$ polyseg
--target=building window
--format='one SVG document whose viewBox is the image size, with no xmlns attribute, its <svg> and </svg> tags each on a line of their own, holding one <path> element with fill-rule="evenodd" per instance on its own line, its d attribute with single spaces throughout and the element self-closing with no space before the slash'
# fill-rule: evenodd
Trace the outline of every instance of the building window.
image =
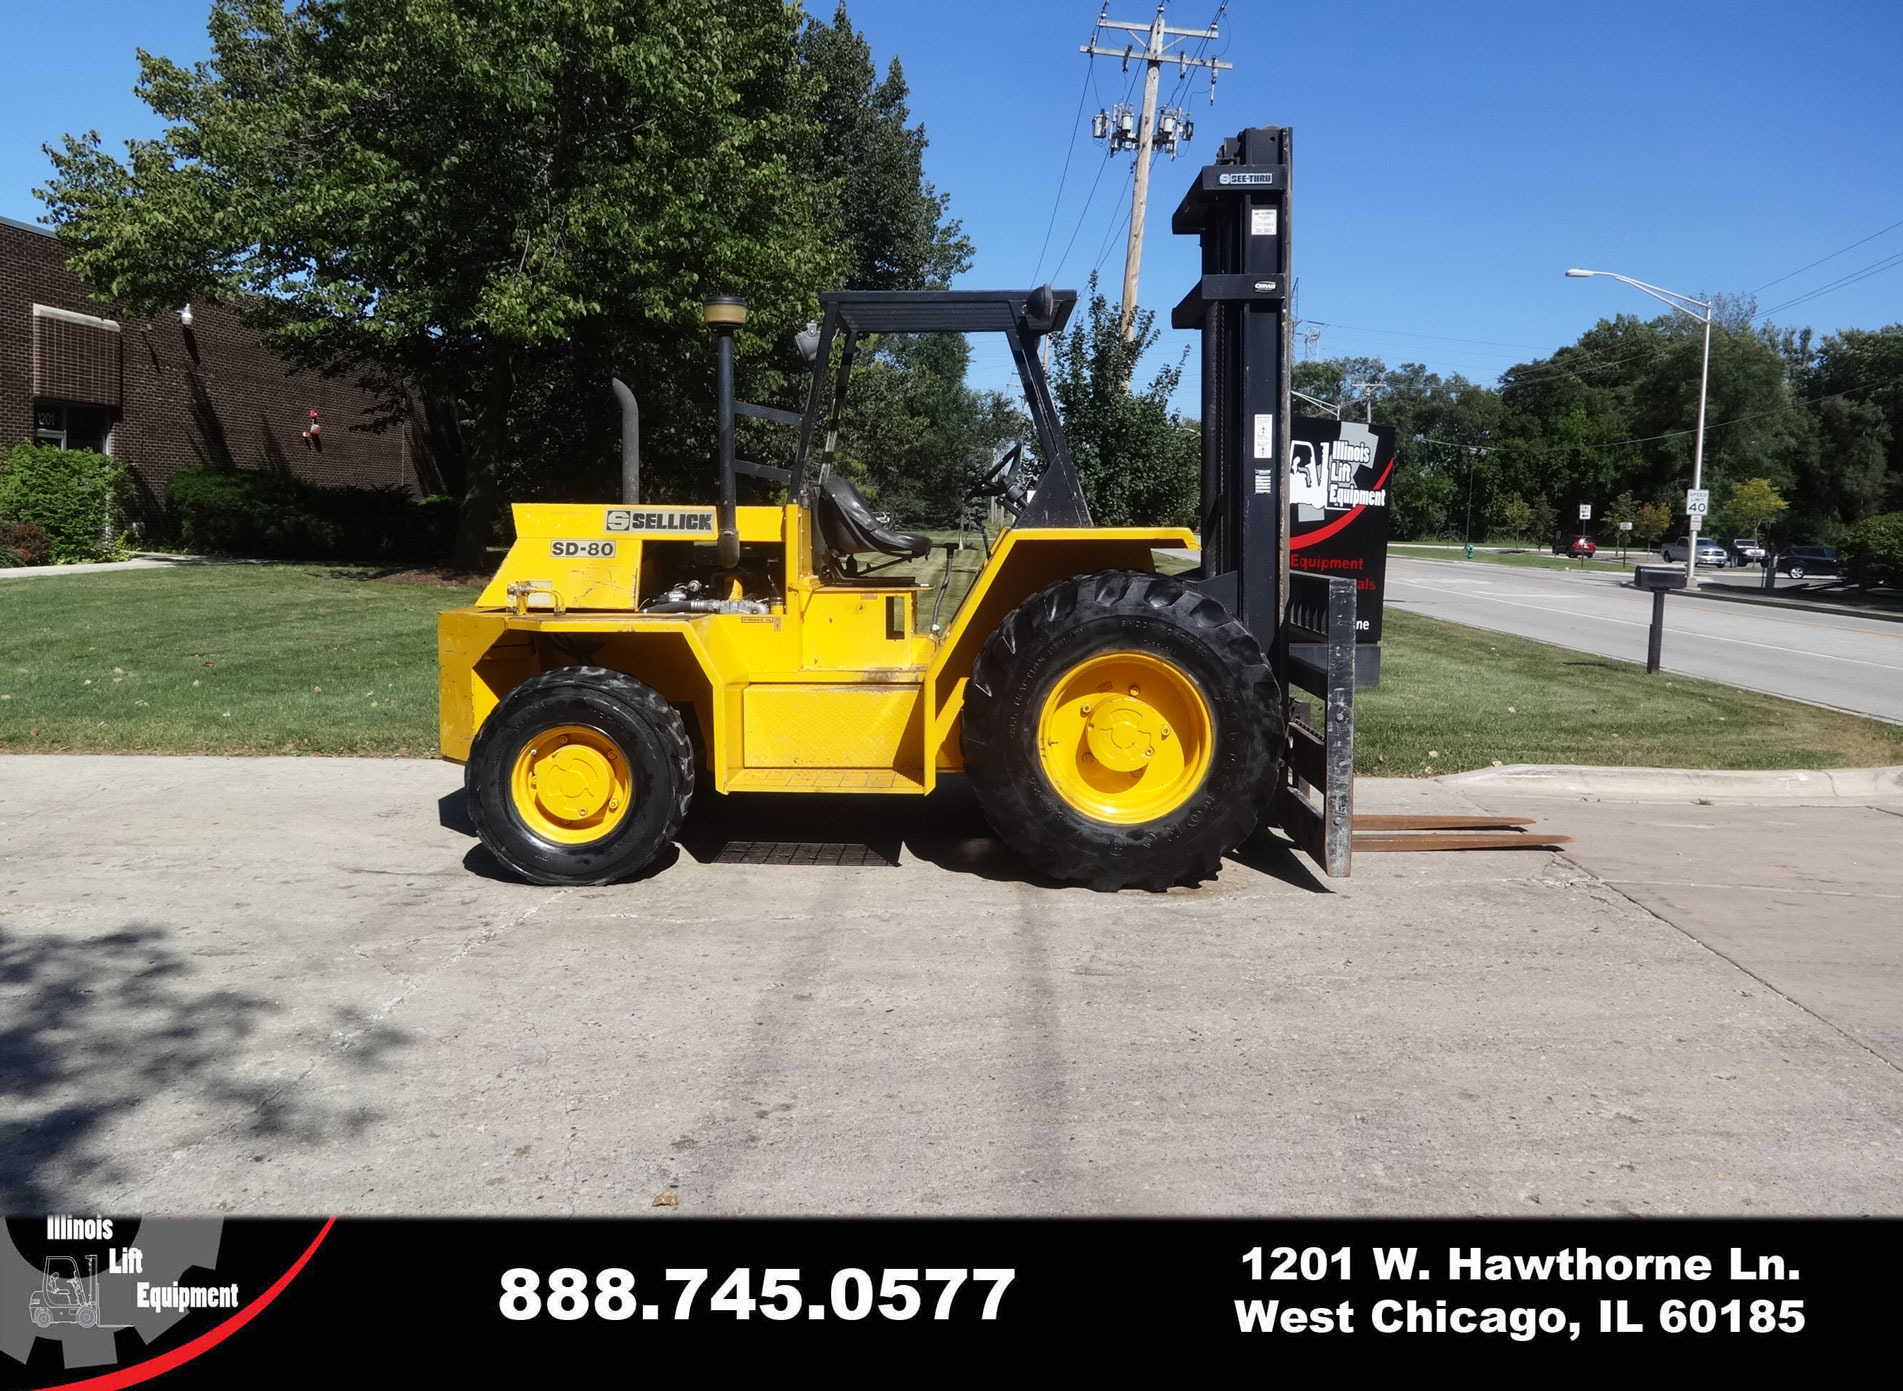
<svg viewBox="0 0 1903 1391">
<path fill-rule="evenodd" d="M 84 449 L 106 454 L 111 453 L 112 412 L 103 408 L 41 400 L 35 403 L 35 442 L 63 449 Z"/>
</svg>

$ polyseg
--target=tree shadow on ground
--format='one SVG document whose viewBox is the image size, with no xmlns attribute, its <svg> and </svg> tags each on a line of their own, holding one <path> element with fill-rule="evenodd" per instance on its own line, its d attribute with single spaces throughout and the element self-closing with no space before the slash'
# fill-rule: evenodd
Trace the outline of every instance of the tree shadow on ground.
<svg viewBox="0 0 1903 1391">
<path fill-rule="evenodd" d="M 0 928 L 0 1186 L 0 1210 L 26 1213 L 97 1208 L 106 1189 L 143 1178 L 109 1148 L 111 1131 L 143 1105 L 159 1098 L 186 1104 L 193 1116 L 181 1140 L 221 1133 L 266 1145 L 315 1143 L 359 1134 L 376 1116 L 362 1108 L 339 1110 L 298 1098 L 284 1075 L 246 1075 L 246 1048 L 276 1004 L 263 998 L 196 979 L 199 968 L 163 928 L 137 924 L 92 937 L 36 936 Z M 407 1037 L 387 1024 L 340 1015 L 330 1039 L 352 1067 L 382 1066 Z"/>
</svg>

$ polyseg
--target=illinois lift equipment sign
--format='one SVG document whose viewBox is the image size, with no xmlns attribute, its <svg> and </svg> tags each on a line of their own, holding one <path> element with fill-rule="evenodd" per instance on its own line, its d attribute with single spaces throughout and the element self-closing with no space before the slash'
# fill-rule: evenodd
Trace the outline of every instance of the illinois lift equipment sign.
<svg viewBox="0 0 1903 1391">
<path fill-rule="evenodd" d="M 1357 579 L 1357 640 L 1369 643 L 1380 642 L 1395 435 L 1392 427 L 1295 416 L 1291 421 L 1289 569 Z"/>
</svg>

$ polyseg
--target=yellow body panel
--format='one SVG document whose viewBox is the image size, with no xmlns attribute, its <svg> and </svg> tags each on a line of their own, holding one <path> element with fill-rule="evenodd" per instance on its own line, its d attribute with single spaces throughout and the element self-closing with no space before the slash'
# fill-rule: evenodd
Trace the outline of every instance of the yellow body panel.
<svg viewBox="0 0 1903 1391">
<path fill-rule="evenodd" d="M 800 684 L 790 683 L 751 683 L 742 696 L 744 764 L 750 768 L 882 768 L 909 771 L 916 777 L 921 765 L 916 729 L 921 707 L 921 687 L 914 685 Z"/>
<path fill-rule="evenodd" d="M 938 771 L 963 767 L 957 724 L 971 664 L 1004 615 L 1030 595 L 1059 579 L 1103 569 L 1153 570 L 1152 548 L 1196 546 L 1190 531 L 1172 528 L 1013 529 L 1005 532 L 943 636 L 917 633 L 919 584 L 827 581 L 814 573 L 811 516 L 799 506 L 737 508 L 739 536 L 756 561 L 773 561 L 784 598 L 766 614 L 643 614 L 638 606 L 666 588 L 642 569 L 664 575 L 682 546 L 711 545 L 713 508 L 519 503 L 514 509 L 518 537 L 494 579 L 472 607 L 443 612 L 439 624 L 441 747 L 446 759 L 465 761 L 477 730 L 511 689 L 539 672 L 571 665 L 600 665 L 635 677 L 692 718 L 714 786 L 719 791 L 927 792 Z"/>
</svg>

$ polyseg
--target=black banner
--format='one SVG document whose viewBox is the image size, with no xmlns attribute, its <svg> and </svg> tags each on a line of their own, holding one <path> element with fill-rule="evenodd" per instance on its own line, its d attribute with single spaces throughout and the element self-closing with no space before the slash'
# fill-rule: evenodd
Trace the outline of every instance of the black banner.
<svg viewBox="0 0 1903 1391">
<path fill-rule="evenodd" d="M 1357 581 L 1357 640 L 1368 643 L 1380 642 L 1395 436 L 1391 426 L 1297 416 L 1291 418 L 1291 447 L 1289 533 L 1290 569 L 1330 576 L 1353 576 Z"/>
<path fill-rule="evenodd" d="M 263 1220 L 11 1219 L 1 1314 L 0 1384 L 23 1387 L 220 1386 L 344 1380 L 542 1378 L 576 1357 L 633 1368 L 662 1353 L 720 1358 L 719 1366 L 774 1365 L 788 1354 L 877 1354 L 888 1370 L 992 1367 L 1040 1347 L 1075 1369 L 1121 1370 L 1140 1355 L 1260 1357 L 1263 1366 L 1521 1368 L 1585 1365 L 1634 1370 L 1687 1359 L 1717 1372 L 1884 1351 L 1895 1287 L 1896 1221 L 1750 1220 L 687 1220 L 662 1215 L 594 1220 Z"/>
</svg>

